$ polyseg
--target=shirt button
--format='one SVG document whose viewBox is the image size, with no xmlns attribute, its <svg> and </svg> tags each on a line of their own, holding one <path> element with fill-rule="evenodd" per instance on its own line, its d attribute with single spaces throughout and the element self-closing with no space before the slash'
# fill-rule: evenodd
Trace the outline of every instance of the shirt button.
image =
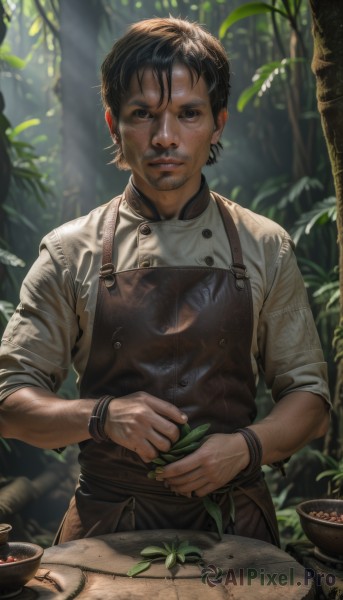
<svg viewBox="0 0 343 600">
<path fill-rule="evenodd" d="M 226 344 L 226 340 L 227 339 L 224 338 L 220 339 L 219 344 L 220 347 L 224 347 Z"/>
<path fill-rule="evenodd" d="M 140 266 L 144 268 L 145 267 L 150 267 L 150 261 L 147 259 L 143 260 L 142 260 L 140 264 Z"/>
<path fill-rule="evenodd" d="M 214 261 L 213 257 L 209 256 L 206 256 L 205 259 L 205 263 L 209 266 L 213 266 L 214 262 Z"/>
<path fill-rule="evenodd" d="M 122 343 L 119 341 L 115 341 L 113 345 L 114 349 L 118 350 L 119 349 L 122 347 Z"/>
<path fill-rule="evenodd" d="M 188 380 L 186 379 L 182 379 L 181 381 L 180 379 L 179 385 L 182 387 L 186 387 L 188 384 Z"/>
<path fill-rule="evenodd" d="M 151 228 L 146 224 L 144 224 L 140 226 L 140 232 L 144 235 L 149 235 L 151 232 Z"/>
<path fill-rule="evenodd" d="M 202 232 L 203 237 L 208 239 L 212 237 L 212 231 L 209 229 L 204 229 Z"/>
</svg>

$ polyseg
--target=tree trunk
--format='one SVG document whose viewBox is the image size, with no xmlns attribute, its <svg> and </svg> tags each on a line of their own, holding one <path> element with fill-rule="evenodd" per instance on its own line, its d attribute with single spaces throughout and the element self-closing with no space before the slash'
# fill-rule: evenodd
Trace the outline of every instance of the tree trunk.
<svg viewBox="0 0 343 600">
<path fill-rule="evenodd" d="M 62 153 L 64 198 L 61 219 L 65 221 L 88 212 L 95 206 L 97 159 L 100 153 L 96 143 L 97 135 L 97 128 L 96 123 L 100 105 L 99 96 L 97 58 L 98 35 L 101 12 L 101 2 L 93 0 L 60 0 L 61 80 L 62 124 Z"/>
<path fill-rule="evenodd" d="M 5 202 L 9 189 L 11 174 L 11 165 L 7 150 L 5 135 L 4 133 L 7 125 L 7 121 L 4 115 L 5 101 L 2 93 L 0 91 L 0 120 L 1 118 L 0 127 L 0 237 L 3 233 L 4 215 L 1 205 Z M 5 14 L 2 2 L 0 0 L 0 46 L 3 44 L 7 29 L 4 19 L 5 19 Z"/>
<path fill-rule="evenodd" d="M 310 0 L 313 22 L 314 53 L 312 67 L 317 83 L 317 97 L 319 110 L 331 164 L 337 200 L 337 217 L 339 256 L 340 290 L 340 323 L 335 335 L 338 366 L 337 382 L 334 399 L 334 407 L 333 426 L 328 436 L 326 445 L 329 452 L 338 458 L 342 456 L 343 450 L 340 442 L 343 438 L 343 121 L 342 116 L 343 110 L 343 0 Z"/>
</svg>

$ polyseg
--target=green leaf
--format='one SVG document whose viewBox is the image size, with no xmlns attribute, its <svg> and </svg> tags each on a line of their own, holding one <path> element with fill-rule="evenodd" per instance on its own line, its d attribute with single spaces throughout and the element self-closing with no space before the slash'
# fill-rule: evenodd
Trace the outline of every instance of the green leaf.
<svg viewBox="0 0 343 600">
<path fill-rule="evenodd" d="M 15 308 L 13 304 L 9 302 L 2 300 L 0 300 L 0 315 L 2 315 L 6 323 L 10 320 L 11 317 L 14 312 Z"/>
<path fill-rule="evenodd" d="M 2 205 L 4 210 L 10 217 L 14 222 L 19 223 L 17 222 L 23 223 L 23 224 L 34 232 L 38 232 L 37 228 L 32 221 L 29 220 L 23 213 L 18 211 L 11 206 L 6 204 L 7 205 Z M 25 266 L 25 262 L 23 265 L 21 264 L 17 264 L 13 265 L 13 263 L 11 266 Z"/>
<path fill-rule="evenodd" d="M 201 444 L 200 442 L 194 442 L 190 444 L 188 444 L 188 445 L 178 449 L 175 449 L 171 448 L 170 452 L 179 458 L 183 455 L 185 454 L 187 455 L 193 452 L 199 448 Z"/>
<path fill-rule="evenodd" d="M 304 176 L 299 179 L 293 184 L 285 195 L 281 199 L 278 204 L 278 208 L 281 209 L 286 208 L 289 203 L 294 203 L 300 200 L 305 193 L 309 194 L 313 191 L 323 191 L 323 186 L 321 182 L 316 178 L 312 178 L 308 176 Z"/>
<path fill-rule="evenodd" d="M 186 424 L 181 425 L 181 433 L 180 437 L 182 438 L 186 436 L 191 430 L 191 428 L 188 423 L 184 423 Z"/>
<path fill-rule="evenodd" d="M 14 267 L 23 267 L 25 266 L 25 262 L 21 259 L 20 258 L 4 249 L 0 248 L 0 263 Z"/>
<path fill-rule="evenodd" d="M 39 125 L 41 123 L 40 119 L 36 118 L 32 118 L 32 119 L 27 120 L 19 124 L 10 131 L 9 135 L 9 139 L 13 140 L 16 137 L 21 133 L 27 129 L 31 127 Z"/>
<path fill-rule="evenodd" d="M 170 448 L 169 453 L 174 453 L 174 451 L 185 448 L 189 445 L 202 439 L 210 427 L 210 424 L 206 424 L 200 425 L 181 438 Z"/>
<path fill-rule="evenodd" d="M 337 309 L 339 304 L 340 298 L 340 291 L 339 289 L 335 289 L 337 290 L 333 293 L 332 294 L 329 300 L 326 305 L 326 308 L 327 310 L 336 304 L 337 304 Z"/>
<path fill-rule="evenodd" d="M 11 448 L 7 442 L 2 438 L 0 438 L 0 444 L 2 444 L 6 451 L 10 453 L 12 452 Z"/>
<path fill-rule="evenodd" d="M 217 503 L 212 500 L 208 495 L 203 498 L 203 503 L 205 508 L 208 513 L 214 520 L 216 524 L 218 533 L 221 540 L 223 536 L 223 532 L 222 515 L 221 510 Z"/>
<path fill-rule="evenodd" d="M 294 229 L 291 233 L 294 242 L 296 245 L 303 234 L 308 235 L 316 224 L 322 224 L 328 221 L 335 221 L 337 217 L 337 206 L 335 197 L 329 197 L 314 204 L 310 211 L 303 213 L 301 217 L 296 221 Z"/>
<path fill-rule="evenodd" d="M 265 64 L 258 68 L 252 79 L 253 80 L 253 84 L 242 92 L 239 97 L 237 103 L 237 111 L 242 112 L 249 101 L 256 96 L 260 97 L 270 88 L 272 83 L 276 77 L 285 73 L 285 67 L 301 60 L 302 59 L 287 59 L 285 58 L 280 61 L 274 61 Z"/>
<path fill-rule="evenodd" d="M 198 547 L 190 545 L 186 547 L 183 547 L 182 549 L 182 553 L 186 555 L 188 557 L 189 554 L 197 555 L 201 556 L 201 551 Z"/>
<path fill-rule="evenodd" d="M 130 569 L 127 573 L 128 577 L 133 577 L 139 574 L 140 573 L 145 571 L 149 569 L 151 565 L 151 561 L 140 561 Z"/>
<path fill-rule="evenodd" d="M 171 547 L 168 543 L 164 542 L 163 543 L 163 544 L 166 549 L 168 553 L 168 554 L 172 552 L 172 548 Z"/>
<path fill-rule="evenodd" d="M 157 546 L 147 546 L 139 553 L 144 557 L 149 557 L 158 555 L 163 556 L 167 556 L 168 554 L 167 550 L 161 547 Z"/>
<path fill-rule="evenodd" d="M 0 62 L 2 61 L 6 63 L 11 67 L 17 69 L 23 69 L 26 65 L 26 61 L 22 59 L 15 55 L 7 53 L 4 51 L 0 49 Z"/>
<path fill-rule="evenodd" d="M 253 85 L 248 88 L 245 89 L 240 95 L 237 101 L 237 109 L 240 113 L 241 112 L 243 111 L 247 103 L 251 100 L 257 95 L 260 90 L 264 80 L 259 78 L 258 80 L 253 83 Z"/>
<path fill-rule="evenodd" d="M 161 453 L 160 456 L 167 462 L 165 463 L 170 463 L 175 462 L 181 459 L 185 455 L 175 455 L 165 453 Z"/>
<path fill-rule="evenodd" d="M 30 28 L 28 33 L 30 37 L 34 37 L 42 28 L 42 18 L 39 16 L 37 16 L 35 20 L 33 22 Z"/>
<path fill-rule="evenodd" d="M 176 562 L 176 552 L 174 551 L 167 555 L 165 562 L 165 567 L 168 569 L 170 569 L 175 566 Z"/>
<path fill-rule="evenodd" d="M 189 542 L 188 540 L 184 540 L 180 542 L 178 546 L 178 550 L 182 550 L 181 551 L 188 546 L 189 546 Z"/>
<path fill-rule="evenodd" d="M 167 464 L 166 461 L 159 457 L 156 458 L 151 461 L 151 462 L 157 465 L 163 466 Z"/>
<path fill-rule="evenodd" d="M 234 499 L 232 493 L 229 493 L 229 510 L 230 518 L 233 523 L 235 522 L 235 506 Z"/>
<path fill-rule="evenodd" d="M 15 166 L 12 171 L 12 173 L 21 178 L 32 180 L 40 180 L 41 178 L 41 174 L 37 170 L 33 168 L 29 168 L 25 167 Z"/>
<path fill-rule="evenodd" d="M 250 2 L 237 8 L 231 12 L 221 25 L 219 31 L 219 36 L 221 40 L 224 37 L 228 29 L 236 22 L 244 18 L 255 15 L 266 13 L 278 13 L 287 18 L 287 13 L 284 12 L 270 5 L 263 2 Z"/>
</svg>

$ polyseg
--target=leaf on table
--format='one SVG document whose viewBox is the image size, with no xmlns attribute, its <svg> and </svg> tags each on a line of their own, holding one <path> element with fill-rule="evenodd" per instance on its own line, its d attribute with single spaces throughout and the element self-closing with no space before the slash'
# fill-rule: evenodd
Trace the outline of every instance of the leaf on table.
<svg viewBox="0 0 343 600">
<path fill-rule="evenodd" d="M 142 572 L 146 571 L 151 565 L 151 561 L 140 561 L 140 562 L 133 566 L 127 573 L 128 577 L 133 577 L 137 575 Z"/>
</svg>

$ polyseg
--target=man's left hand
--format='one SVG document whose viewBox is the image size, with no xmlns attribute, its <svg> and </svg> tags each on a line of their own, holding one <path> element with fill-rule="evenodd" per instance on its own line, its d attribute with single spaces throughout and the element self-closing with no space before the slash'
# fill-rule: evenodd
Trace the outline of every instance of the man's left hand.
<svg viewBox="0 0 343 600">
<path fill-rule="evenodd" d="M 250 459 L 248 447 L 242 435 L 237 433 L 234 434 L 216 434 L 209 436 L 197 450 L 186 457 L 164 467 L 162 474 L 158 474 L 156 479 L 164 482 L 172 492 L 190 497 L 192 495 L 202 497 L 226 485 L 242 470 L 247 467 Z"/>
</svg>

